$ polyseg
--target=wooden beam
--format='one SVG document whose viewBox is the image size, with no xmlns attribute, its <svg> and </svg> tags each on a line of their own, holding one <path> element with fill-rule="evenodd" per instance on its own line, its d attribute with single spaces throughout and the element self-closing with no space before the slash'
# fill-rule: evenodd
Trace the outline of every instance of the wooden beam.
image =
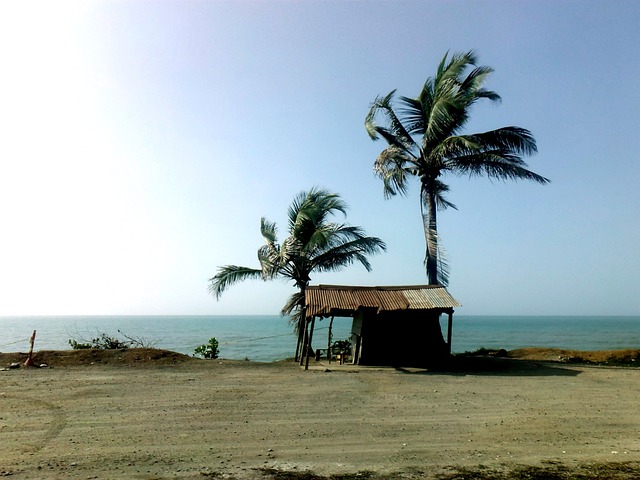
<svg viewBox="0 0 640 480">
<path fill-rule="evenodd" d="M 327 359 L 330 364 L 331 362 L 331 353 L 332 333 L 332 327 L 334 319 L 334 316 L 332 316 L 330 322 L 328 330 L 328 334 L 327 355 Z"/>
</svg>

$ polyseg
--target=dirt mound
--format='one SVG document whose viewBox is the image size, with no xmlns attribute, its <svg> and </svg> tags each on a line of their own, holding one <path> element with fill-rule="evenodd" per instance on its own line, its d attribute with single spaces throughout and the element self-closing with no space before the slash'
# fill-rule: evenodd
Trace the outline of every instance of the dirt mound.
<svg viewBox="0 0 640 480">
<path fill-rule="evenodd" d="M 515 358 L 527 360 L 546 361 L 552 361 L 566 363 L 587 364 L 629 366 L 640 366 L 640 349 L 609 350 L 595 351 L 586 351 L 546 348 L 524 348 L 509 351 L 507 355 L 510 358 Z"/>
<path fill-rule="evenodd" d="M 112 366 L 131 366 L 172 365 L 203 361 L 200 359 L 167 350 L 148 348 L 130 348 L 114 350 L 86 349 L 81 350 L 41 351 L 35 352 L 33 358 L 35 365 L 45 364 L 52 367 L 59 366 L 107 365 Z M 499 357 L 503 359 L 514 359 L 541 362 L 549 362 L 619 366 L 640 366 L 640 349 L 611 350 L 597 351 L 584 351 L 550 348 L 523 348 L 508 351 L 504 350 L 492 350 L 482 349 L 477 352 L 471 352 L 454 356 L 454 360 L 467 366 L 481 367 L 485 365 L 480 361 L 480 357 Z M 23 364 L 28 357 L 28 353 L 9 352 L 11 353 L 0 353 L 0 367 L 6 367 L 13 363 Z M 291 358 L 281 362 L 291 363 Z"/>
<path fill-rule="evenodd" d="M 171 365 L 189 362 L 198 362 L 198 359 L 182 354 L 166 350 L 146 348 L 127 348 L 129 349 L 111 350 L 85 349 L 81 350 L 47 351 L 38 351 L 33 354 L 34 365 L 46 364 L 51 367 L 62 366 L 102 365 L 119 366 Z M 27 353 L 10 352 L 12 353 L 0 353 L 0 367 L 8 366 L 13 363 L 23 364 L 28 357 Z"/>
</svg>

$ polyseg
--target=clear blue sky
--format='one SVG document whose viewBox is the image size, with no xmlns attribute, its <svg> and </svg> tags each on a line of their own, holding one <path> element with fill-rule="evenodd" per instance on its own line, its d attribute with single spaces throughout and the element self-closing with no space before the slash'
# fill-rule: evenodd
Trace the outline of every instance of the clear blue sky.
<svg viewBox="0 0 640 480">
<path fill-rule="evenodd" d="M 317 185 L 339 193 L 350 206 L 347 221 L 388 242 L 388 253 L 372 258 L 372 273 L 357 264 L 339 273 L 316 275 L 312 283 L 392 285 L 425 283 L 423 238 L 416 184 L 405 198 L 383 199 L 381 182 L 372 175 L 372 164 L 384 144 L 369 140 L 362 124 L 373 98 L 397 88 L 399 94 L 414 97 L 445 53 L 476 49 L 481 63 L 496 69 L 486 86 L 502 95 L 502 104 L 478 104 L 472 112 L 469 133 L 515 124 L 534 132 L 540 152 L 527 160 L 532 170 L 553 180 L 549 186 L 449 177 L 450 200 L 460 208 L 439 214 L 439 228 L 452 268 L 449 291 L 463 304 L 459 314 L 585 314 L 640 315 L 640 134 L 640 1 L 271 1 L 249 2 L 193 1 L 63 1 L 10 1 L 0 4 L 0 314 L 277 314 L 293 287 L 286 283 L 250 282 L 230 288 L 218 303 L 207 292 L 207 281 L 223 263 L 256 266 L 261 215 L 279 224 L 284 237 L 287 207 L 296 193 Z"/>
</svg>

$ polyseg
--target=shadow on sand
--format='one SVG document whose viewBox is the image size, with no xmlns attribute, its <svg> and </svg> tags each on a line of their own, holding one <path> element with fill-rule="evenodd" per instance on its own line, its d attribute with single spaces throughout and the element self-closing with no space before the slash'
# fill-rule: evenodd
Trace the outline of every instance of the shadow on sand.
<svg viewBox="0 0 640 480">
<path fill-rule="evenodd" d="M 437 375 L 462 375 L 513 376 L 576 376 L 580 374 L 580 370 L 559 365 L 552 362 L 546 362 L 503 358 L 472 356 L 454 356 L 439 364 L 426 368 L 394 367 L 397 371 L 408 374 Z"/>
</svg>

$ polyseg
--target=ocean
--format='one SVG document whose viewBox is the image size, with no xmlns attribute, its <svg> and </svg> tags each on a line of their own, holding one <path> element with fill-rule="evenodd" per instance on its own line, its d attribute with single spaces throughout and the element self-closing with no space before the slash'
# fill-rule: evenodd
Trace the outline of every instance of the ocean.
<svg viewBox="0 0 640 480">
<path fill-rule="evenodd" d="M 287 318 L 279 316 L 237 316 L 26 316 L 0 317 L 0 352 L 28 352 L 30 335 L 37 330 L 34 351 L 70 349 L 69 338 L 81 342 L 88 341 L 104 333 L 122 338 L 119 331 L 128 336 L 140 338 L 156 347 L 191 355 L 197 346 L 208 342 L 209 338 L 216 337 L 219 342 L 220 358 L 245 359 L 268 362 L 292 357 L 295 352 L 296 338 Z M 640 348 L 640 316 L 474 316 L 454 315 L 452 352 L 474 351 L 482 347 L 512 349 L 526 347 L 546 347 L 582 350 L 601 350 L 631 348 Z M 316 321 L 313 348 L 326 347 L 329 320 Z M 349 338 L 351 318 L 335 318 L 333 328 L 333 340 Z M 441 322 L 446 336 L 446 316 L 442 315 Z"/>
</svg>

